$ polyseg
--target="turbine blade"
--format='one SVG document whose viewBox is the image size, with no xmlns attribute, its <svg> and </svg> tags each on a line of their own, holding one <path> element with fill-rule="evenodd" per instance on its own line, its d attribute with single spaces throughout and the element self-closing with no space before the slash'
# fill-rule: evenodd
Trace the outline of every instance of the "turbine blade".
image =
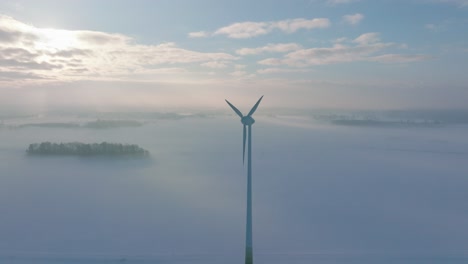
<svg viewBox="0 0 468 264">
<path fill-rule="evenodd" d="M 232 105 L 229 101 L 225 100 L 228 104 L 237 114 L 238 115 L 239 115 L 242 119 L 243 115 L 234 105 Z"/>
<path fill-rule="evenodd" d="M 248 114 L 248 116 L 250 116 L 255 112 L 263 97 L 262 95 L 260 98 L 253 107 Z"/>
<path fill-rule="evenodd" d="M 246 138 L 246 125 L 244 125 L 243 128 L 243 164 L 245 160 L 245 154 Z"/>
</svg>

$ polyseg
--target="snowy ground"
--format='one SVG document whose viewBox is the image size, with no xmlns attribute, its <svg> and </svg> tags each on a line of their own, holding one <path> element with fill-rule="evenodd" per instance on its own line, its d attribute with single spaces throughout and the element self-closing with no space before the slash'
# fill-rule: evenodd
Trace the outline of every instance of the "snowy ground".
<svg viewBox="0 0 468 264">
<path fill-rule="evenodd" d="M 221 256 L 225 263 L 241 263 L 243 259 L 245 208 L 245 172 L 242 163 L 242 127 L 237 117 L 222 115 L 180 118 L 140 116 L 136 118 L 143 126 L 94 129 L 83 127 L 63 127 L 17 126 L 22 124 L 56 122 L 84 124 L 94 117 L 31 117 L 5 120 L 0 129 L 0 256 L 9 263 L 117 263 L 121 260 L 128 263 L 220 263 L 217 257 Z M 254 249 L 259 263 L 466 263 L 466 251 L 468 243 L 468 125 L 462 123 L 418 125 L 368 125 L 338 124 L 303 116 L 289 115 L 277 116 L 259 115 L 253 129 Z M 109 142 L 137 144 L 151 152 L 151 159 L 131 159 L 96 157 L 29 157 L 25 152 L 27 145 L 43 141 L 60 142 Z M 106 259 L 81 258 L 98 254 Z M 37 256 L 55 257 L 52 262 Z M 142 259 L 134 256 L 153 256 Z M 34 260 L 23 260 L 26 255 Z M 54 256 L 67 256 L 66 260 Z"/>
</svg>

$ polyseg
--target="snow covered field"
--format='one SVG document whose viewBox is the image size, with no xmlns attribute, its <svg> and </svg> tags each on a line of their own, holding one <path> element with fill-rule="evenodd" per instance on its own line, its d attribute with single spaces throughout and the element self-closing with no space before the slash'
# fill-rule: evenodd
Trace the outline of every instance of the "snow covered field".
<svg viewBox="0 0 468 264">
<path fill-rule="evenodd" d="M 71 263 L 243 263 L 246 176 L 242 163 L 242 128 L 237 116 L 209 115 L 178 118 L 134 118 L 143 125 L 97 129 L 81 126 L 94 118 L 64 117 L 52 119 L 34 117 L 5 119 L 0 130 L 0 262 L 15 264 Z M 406 125 L 391 123 L 385 126 L 359 122 L 355 124 L 318 121 L 308 116 L 280 116 L 258 115 L 253 130 L 253 164 L 254 244 L 255 258 L 258 263 L 396 263 L 467 263 L 468 240 L 468 125 L 464 123 L 437 124 L 420 121 Z M 42 141 L 99 143 L 103 141 L 138 145 L 150 151 L 150 159 L 95 157 L 30 157 L 25 152 L 29 144 Z M 80 124 L 80 126 L 18 126 L 24 123 L 59 122 Z"/>
</svg>

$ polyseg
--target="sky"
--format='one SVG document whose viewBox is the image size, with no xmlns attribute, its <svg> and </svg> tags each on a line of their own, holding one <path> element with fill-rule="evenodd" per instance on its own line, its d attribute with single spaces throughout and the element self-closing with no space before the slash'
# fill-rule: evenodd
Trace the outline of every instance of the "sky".
<svg viewBox="0 0 468 264">
<path fill-rule="evenodd" d="M 224 97 L 239 102 L 240 107 L 248 107 L 261 95 L 265 95 L 265 107 L 354 109 L 465 108 L 468 95 L 468 78 L 465 73 L 468 65 L 468 0 L 408 0 L 380 1 L 358 0 L 250 1 L 188 1 L 17 1 L 8 0 L 0 2 L 0 111 L 47 111 L 61 109 L 111 110 L 116 108 L 139 109 L 194 107 L 213 108 L 224 107 Z"/>
</svg>

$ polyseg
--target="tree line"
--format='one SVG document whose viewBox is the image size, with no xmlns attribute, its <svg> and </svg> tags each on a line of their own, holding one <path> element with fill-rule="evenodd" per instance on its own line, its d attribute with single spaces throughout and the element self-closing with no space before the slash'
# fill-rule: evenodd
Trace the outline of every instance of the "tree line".
<svg viewBox="0 0 468 264">
<path fill-rule="evenodd" d="M 30 144 L 27 150 L 27 154 L 54 155 L 78 155 L 82 156 L 93 155 L 128 155 L 145 156 L 149 155 L 149 152 L 135 144 L 130 144 L 110 143 L 106 142 L 98 143 L 94 143 L 88 144 L 79 142 L 63 143 L 59 143 L 43 142 L 41 143 L 36 143 Z"/>
</svg>

